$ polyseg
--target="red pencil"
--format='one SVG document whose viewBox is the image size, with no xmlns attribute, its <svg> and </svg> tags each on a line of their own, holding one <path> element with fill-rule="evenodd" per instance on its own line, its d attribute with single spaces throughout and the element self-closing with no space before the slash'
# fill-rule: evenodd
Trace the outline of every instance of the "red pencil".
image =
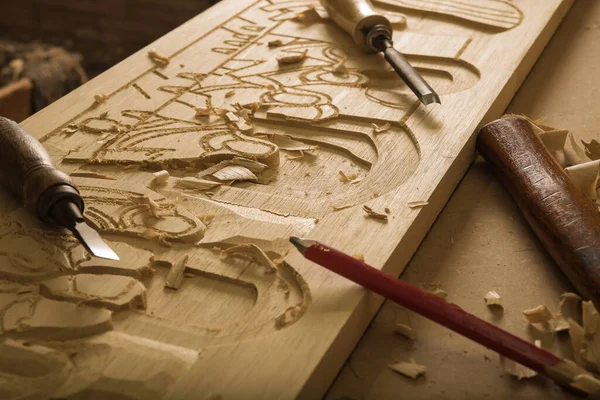
<svg viewBox="0 0 600 400">
<path fill-rule="evenodd" d="M 306 258 L 390 300 L 440 324 L 493 350 L 500 354 L 549 377 L 562 385 L 593 395 L 600 395 L 600 381 L 587 371 L 571 361 L 560 358 L 518 337 L 471 314 L 452 304 L 377 269 L 351 256 L 315 241 L 291 237 L 290 240 Z"/>
</svg>

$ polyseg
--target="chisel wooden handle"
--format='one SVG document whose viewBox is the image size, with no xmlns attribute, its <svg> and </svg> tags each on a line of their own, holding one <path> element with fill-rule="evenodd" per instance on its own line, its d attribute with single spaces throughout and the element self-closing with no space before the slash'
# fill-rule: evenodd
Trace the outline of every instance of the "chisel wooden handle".
<svg viewBox="0 0 600 400">
<path fill-rule="evenodd" d="M 480 131 L 477 141 L 477 149 L 490 164 L 500 179 L 510 192 L 536 234 L 555 261 L 583 297 L 594 302 L 595 306 L 600 310 L 600 214 L 596 205 L 575 186 L 561 167 L 548 152 L 535 132 L 536 127 L 527 119 L 520 117 L 507 117 L 495 121 L 487 125 Z"/>
<path fill-rule="evenodd" d="M 369 0 L 321 0 L 321 3 L 328 13 L 330 18 L 334 20 L 339 26 L 352 36 L 356 44 L 364 51 L 378 51 L 370 45 L 367 34 L 376 32 L 370 31 L 370 27 L 377 25 L 384 27 L 389 33 L 391 39 L 392 26 L 390 21 L 384 16 L 376 12 Z"/>
<path fill-rule="evenodd" d="M 79 209 L 83 212 L 83 201 L 69 176 L 55 168 L 50 157 L 40 142 L 24 130 L 15 122 L 0 116 L 0 184 L 10 191 L 28 210 L 46 222 L 56 224 L 51 215 L 52 208 L 58 201 L 67 199 L 76 204 Z"/>
</svg>

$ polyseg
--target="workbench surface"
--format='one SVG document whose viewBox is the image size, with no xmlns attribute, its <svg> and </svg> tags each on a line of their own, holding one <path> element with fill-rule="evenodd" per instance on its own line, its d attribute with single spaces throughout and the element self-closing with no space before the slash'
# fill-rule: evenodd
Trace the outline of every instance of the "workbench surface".
<svg viewBox="0 0 600 400">
<path fill-rule="evenodd" d="M 560 293 L 574 290 L 536 238 L 513 201 L 483 161 L 479 158 L 470 169 L 401 277 L 412 284 L 439 281 L 443 290 L 449 293 L 448 300 L 470 312 L 528 340 L 540 339 L 544 348 L 571 359 L 572 355 L 568 333 L 552 334 L 541 332 L 527 323 L 521 314 L 523 310 L 544 304 L 554 311 L 557 307 Z M 501 370 L 497 354 L 415 314 L 386 301 L 328 392 L 326 399 L 503 399 L 507 398 L 548 399 L 579 398 L 567 394 L 547 379 L 539 377 L 518 381 Z M 578 0 L 573 7 L 509 107 L 508 112 L 528 115 L 534 119 L 545 117 L 544 125 L 568 129 L 578 138 L 588 141 L 593 138 L 599 140 L 600 110 L 597 97 L 600 87 L 600 78 L 596 73 L 600 58 L 600 2 L 592 0 Z M 428 367 L 426 375 L 413 381 L 397 374 L 387 367 L 391 363 L 411 360 Z M 504 313 L 492 313 L 485 304 L 483 297 L 489 290 L 495 290 L 503 297 Z M 418 339 L 414 342 L 392 332 L 396 323 L 407 323 L 408 319 L 416 332 Z"/>
</svg>

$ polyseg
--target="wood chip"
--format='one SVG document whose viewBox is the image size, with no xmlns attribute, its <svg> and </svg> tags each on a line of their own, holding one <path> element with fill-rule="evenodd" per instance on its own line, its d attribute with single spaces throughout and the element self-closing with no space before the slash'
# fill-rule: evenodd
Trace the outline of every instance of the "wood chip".
<svg viewBox="0 0 600 400">
<path fill-rule="evenodd" d="M 386 131 L 389 130 L 390 126 L 390 123 L 385 123 L 384 125 L 380 126 L 374 123 L 372 123 L 373 133 L 375 135 Z"/>
<path fill-rule="evenodd" d="M 247 168 L 240 165 L 229 165 L 211 175 L 221 181 L 257 181 L 258 179 L 256 175 L 251 171 Z"/>
<path fill-rule="evenodd" d="M 188 260 L 188 256 L 186 255 L 179 261 L 173 264 L 168 273 L 165 282 L 164 287 L 170 289 L 176 290 L 180 287 L 183 280 L 185 268 L 186 268 L 186 264 Z"/>
<path fill-rule="evenodd" d="M 600 174 L 600 160 L 595 160 L 565 168 L 565 171 L 571 180 L 578 188 L 580 190 L 593 201 L 597 200 L 596 186 L 597 187 Z"/>
<path fill-rule="evenodd" d="M 566 292 L 561 295 L 561 299 L 559 303 L 559 313 L 554 315 L 553 318 L 554 331 L 557 332 L 565 331 L 570 329 L 570 326 L 567 320 L 571 319 L 575 320 L 580 315 L 579 306 L 581 299 L 578 295 L 574 293 Z"/>
<path fill-rule="evenodd" d="M 232 123 L 235 122 L 239 122 L 240 120 L 238 116 L 232 112 L 228 112 L 225 114 L 225 118 L 228 122 Z"/>
<path fill-rule="evenodd" d="M 489 307 L 493 306 L 497 306 L 498 307 L 503 308 L 501 296 L 495 291 L 489 291 L 484 297 L 485 302 Z"/>
<path fill-rule="evenodd" d="M 337 211 L 349 208 L 353 206 L 354 205 L 349 204 L 347 205 L 334 205 L 333 208 L 334 211 Z"/>
<path fill-rule="evenodd" d="M 398 363 L 389 365 L 389 368 L 405 376 L 415 379 L 419 376 L 426 374 L 426 367 L 422 365 L 416 364 L 413 362 L 402 362 Z"/>
<path fill-rule="evenodd" d="M 270 140 L 282 150 L 293 151 L 309 151 L 314 150 L 319 147 L 315 145 L 311 145 L 295 140 L 288 136 L 284 135 L 274 135 Z"/>
<path fill-rule="evenodd" d="M 165 65 L 169 64 L 170 61 L 168 57 L 163 56 L 157 53 L 155 49 L 152 49 L 147 53 L 149 58 L 154 62 L 161 65 Z"/>
<path fill-rule="evenodd" d="M 209 190 L 222 185 L 222 183 L 208 180 L 200 179 L 191 177 L 179 178 L 175 183 L 175 187 L 185 188 L 186 189 L 205 190 Z"/>
<path fill-rule="evenodd" d="M 416 208 L 420 208 L 425 206 L 429 204 L 428 201 L 413 201 L 408 203 L 407 202 L 408 207 L 412 209 Z"/>
<path fill-rule="evenodd" d="M 416 335 L 412 327 L 404 324 L 396 323 L 395 327 L 394 332 L 398 334 L 406 337 L 412 340 L 416 340 Z"/>
<path fill-rule="evenodd" d="M 152 173 L 154 177 L 151 183 L 151 185 L 156 186 L 158 186 L 166 183 L 168 180 L 170 176 L 169 172 L 166 170 L 163 170 Z"/>
<path fill-rule="evenodd" d="M 97 104 L 101 104 L 106 102 L 108 98 L 108 96 L 104 94 L 96 94 L 94 97 L 96 105 Z"/>
<path fill-rule="evenodd" d="M 360 253 L 356 253 L 351 256 L 356 259 L 364 262 L 365 260 L 364 254 Z"/>
<path fill-rule="evenodd" d="M 438 282 L 435 282 L 431 283 L 422 283 L 422 286 L 425 291 L 435 296 L 444 300 L 447 300 L 448 296 L 448 293 L 441 289 L 441 284 Z"/>
<path fill-rule="evenodd" d="M 231 90 L 227 92 L 226 92 L 224 96 L 225 98 L 229 98 L 235 95 L 236 91 L 235 90 Z"/>
<path fill-rule="evenodd" d="M 569 335 L 571 342 L 573 354 L 573 357 L 576 363 L 583 366 L 582 355 L 582 348 L 584 340 L 584 328 L 571 318 L 570 317 L 567 321 L 569 325 Z"/>
<path fill-rule="evenodd" d="M 339 177 L 339 181 L 345 184 L 353 182 L 356 178 L 357 180 L 357 174 L 346 174 L 342 171 L 340 170 L 338 171 Z"/>
<path fill-rule="evenodd" d="M 283 45 L 283 43 L 281 39 L 276 39 L 268 42 L 268 47 L 274 48 L 272 47 L 278 47 Z"/>
<path fill-rule="evenodd" d="M 307 49 L 303 50 L 305 51 L 299 52 L 293 52 L 295 53 L 289 52 L 281 53 L 276 56 L 276 58 L 279 64 L 290 64 L 297 63 L 305 59 L 307 54 Z"/>
<path fill-rule="evenodd" d="M 363 210 L 369 217 L 377 219 L 388 222 L 388 216 L 385 214 L 380 213 L 375 211 L 367 205 L 363 205 Z"/>
<path fill-rule="evenodd" d="M 242 132 L 248 132 L 253 130 L 253 126 L 250 124 L 245 120 L 239 120 L 241 121 L 234 122 L 234 124 L 237 128 L 239 130 Z"/>
<path fill-rule="evenodd" d="M 530 324 L 541 323 L 548 322 L 553 318 L 552 314 L 545 305 L 541 305 L 532 309 L 526 310 L 522 312 L 522 313 Z"/>
<path fill-rule="evenodd" d="M 335 75 L 339 75 L 345 77 L 349 76 L 349 72 L 345 64 L 347 60 L 347 57 L 344 57 L 337 62 L 332 66 L 331 70 Z"/>
</svg>

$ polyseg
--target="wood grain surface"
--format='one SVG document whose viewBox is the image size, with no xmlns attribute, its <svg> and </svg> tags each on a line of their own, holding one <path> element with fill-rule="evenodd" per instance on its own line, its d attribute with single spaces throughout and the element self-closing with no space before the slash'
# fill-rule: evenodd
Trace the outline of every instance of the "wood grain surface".
<svg viewBox="0 0 600 400">
<path fill-rule="evenodd" d="M 288 235 L 308 236 L 352 254 L 362 254 L 368 263 L 396 275 L 403 269 L 473 157 L 475 128 L 501 113 L 570 6 L 572 1 L 492 1 L 481 7 L 471 2 L 458 19 L 462 3 L 451 1 L 455 9 L 433 8 L 421 1 L 385 5 L 380 9 L 396 23 L 395 43 L 440 94 L 443 105 L 424 109 L 379 55 L 368 55 L 356 48 L 350 36 L 317 13 L 303 13 L 311 2 L 226 1 L 222 2 L 26 121 L 23 126 L 42 141 L 59 167 L 71 175 L 87 202 L 86 216 L 121 257 L 121 262 L 88 259 L 73 238 L 45 230 L 2 196 L 1 276 L 10 282 L 3 289 L 4 319 L 11 318 L 2 352 L 47 365 L 38 385 L 25 385 L 28 376 L 12 374 L 6 386 L 19 395 L 51 394 L 57 396 L 124 393 L 133 398 L 240 398 L 313 398 L 322 396 L 382 300 L 289 252 Z M 118 281 L 121 289 L 73 282 L 82 273 L 131 277 L 145 285 L 143 300 L 130 281 Z M 178 289 L 164 288 L 170 269 L 183 267 L 184 274 Z M 64 290 L 46 290 L 44 281 L 68 275 Z M 59 336 L 64 328 L 71 340 L 58 343 L 43 341 L 43 331 Z M 72 317 L 75 302 L 90 314 L 84 323 Z M 163 184 L 154 184 L 154 171 L 166 169 L 171 175 Z M 374 218 L 363 212 L 364 205 L 388 218 Z M 108 323 L 104 305 L 114 303 Z M 290 56 L 297 61 L 282 63 L 277 57 Z M 339 73 L 339 64 L 344 64 L 348 73 Z M 18 342 L 26 336 L 31 347 Z M 501 7 L 489 15 L 490 5 Z"/>
</svg>

